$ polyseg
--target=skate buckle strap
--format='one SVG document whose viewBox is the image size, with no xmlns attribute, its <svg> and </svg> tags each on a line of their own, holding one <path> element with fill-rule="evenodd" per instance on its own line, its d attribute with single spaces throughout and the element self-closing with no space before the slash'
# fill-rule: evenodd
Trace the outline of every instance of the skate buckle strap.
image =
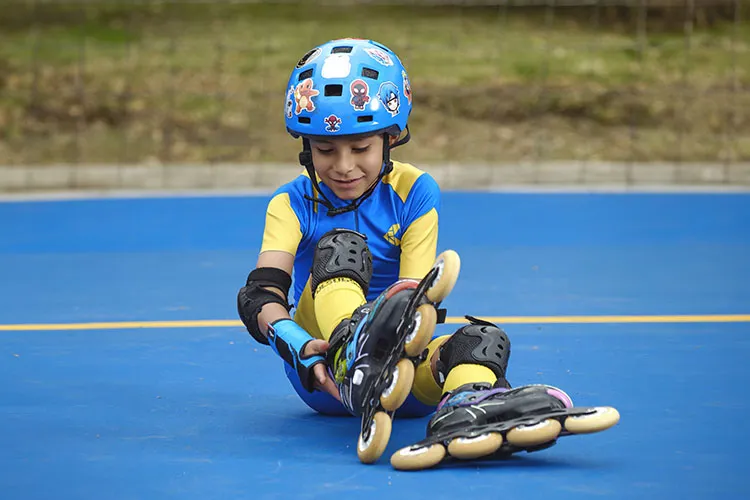
<svg viewBox="0 0 750 500">
<path fill-rule="evenodd" d="M 492 389 L 491 384 L 484 382 L 473 382 L 462 385 L 451 391 L 443 393 L 437 408 L 438 410 L 447 404 L 453 406 L 460 406 L 466 404 L 470 404 L 485 399 L 485 393 L 496 393 L 505 392 L 505 389 L 499 390 Z"/>
<path fill-rule="evenodd" d="M 491 322 L 474 317 L 469 315 L 465 315 L 465 318 L 471 323 L 469 324 L 478 325 L 491 326 L 495 327 L 498 326 Z"/>
</svg>

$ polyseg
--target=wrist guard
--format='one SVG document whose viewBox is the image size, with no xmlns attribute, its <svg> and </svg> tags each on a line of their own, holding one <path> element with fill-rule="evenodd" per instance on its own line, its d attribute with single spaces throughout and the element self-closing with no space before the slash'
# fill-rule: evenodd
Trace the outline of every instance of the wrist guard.
<svg viewBox="0 0 750 500">
<path fill-rule="evenodd" d="M 301 354 L 308 343 L 314 339 L 301 327 L 291 319 L 282 319 L 269 324 L 267 332 L 269 342 L 273 350 L 285 361 L 296 370 L 303 387 L 309 392 L 313 392 L 315 380 L 313 367 L 320 363 L 325 363 L 325 358 L 319 355 L 315 355 L 303 358 Z"/>
</svg>

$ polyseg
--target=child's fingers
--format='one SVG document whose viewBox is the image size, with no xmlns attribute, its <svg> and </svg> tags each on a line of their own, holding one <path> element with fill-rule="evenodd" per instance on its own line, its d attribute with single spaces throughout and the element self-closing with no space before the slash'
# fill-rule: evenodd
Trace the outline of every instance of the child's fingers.
<svg viewBox="0 0 750 500">
<path fill-rule="evenodd" d="M 318 382 L 321 386 L 325 385 L 327 379 L 327 375 L 325 369 L 325 364 L 316 364 L 313 368 L 316 378 Z"/>
<path fill-rule="evenodd" d="M 320 364 L 313 367 L 315 377 L 318 383 L 319 389 L 330 394 L 338 400 L 340 400 L 340 395 L 338 389 L 332 379 L 328 375 L 325 366 Z"/>
<path fill-rule="evenodd" d="M 338 389 L 333 381 L 329 378 L 327 378 L 326 382 L 324 385 L 324 390 L 330 394 L 335 398 L 340 401 L 340 395 Z"/>
<path fill-rule="evenodd" d="M 317 339 L 310 341 L 307 345 L 305 349 L 307 355 L 321 355 L 325 353 L 329 347 L 329 343 L 322 340 Z"/>
</svg>

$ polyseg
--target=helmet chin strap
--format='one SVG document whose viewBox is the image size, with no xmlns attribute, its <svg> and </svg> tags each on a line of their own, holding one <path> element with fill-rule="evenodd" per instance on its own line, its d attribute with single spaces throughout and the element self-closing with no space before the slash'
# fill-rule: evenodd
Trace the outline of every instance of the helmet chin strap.
<svg viewBox="0 0 750 500">
<path fill-rule="evenodd" d="M 303 150 L 299 155 L 300 164 L 304 167 L 310 178 L 314 189 L 323 199 L 315 198 L 305 195 L 305 199 L 324 206 L 327 210 L 327 215 L 331 217 L 352 211 L 357 210 L 362 203 L 372 194 L 381 180 L 393 170 L 393 164 L 390 158 L 390 150 L 409 141 L 410 135 L 407 125 L 406 130 L 406 135 L 391 146 L 389 143 L 389 135 L 387 131 L 383 134 L 383 162 L 380 173 L 377 178 L 362 195 L 343 207 L 334 207 L 332 203 L 320 189 L 315 171 L 313 165 L 311 148 L 309 139 L 303 137 Z"/>
</svg>

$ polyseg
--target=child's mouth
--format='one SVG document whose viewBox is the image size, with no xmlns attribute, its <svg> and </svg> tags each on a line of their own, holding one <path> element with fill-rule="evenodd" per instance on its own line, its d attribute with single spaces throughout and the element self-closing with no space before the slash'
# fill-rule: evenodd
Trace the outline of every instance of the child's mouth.
<svg viewBox="0 0 750 500">
<path fill-rule="evenodd" d="M 334 183 L 339 186 L 342 187 L 346 188 L 350 188 L 356 185 L 362 178 L 361 177 L 359 178 L 347 180 L 343 180 L 333 179 Z"/>
</svg>

